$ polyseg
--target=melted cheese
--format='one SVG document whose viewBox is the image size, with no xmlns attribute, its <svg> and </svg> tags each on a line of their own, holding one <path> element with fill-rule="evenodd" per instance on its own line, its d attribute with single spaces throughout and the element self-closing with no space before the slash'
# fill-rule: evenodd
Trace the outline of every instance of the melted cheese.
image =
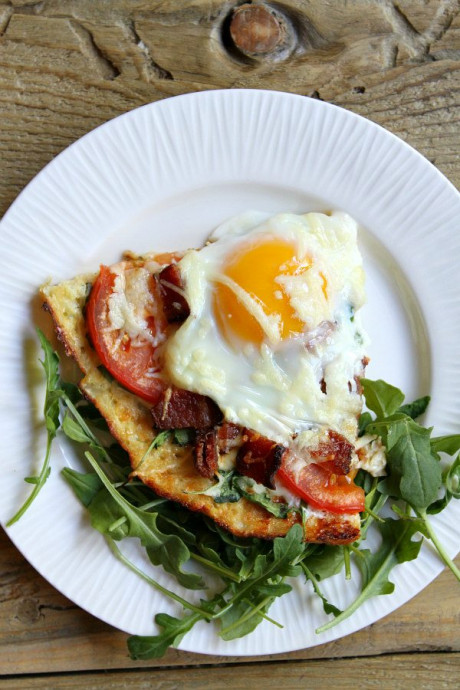
<svg viewBox="0 0 460 690">
<path fill-rule="evenodd" d="M 119 267 L 115 266 L 110 270 L 116 275 L 113 290 L 108 300 L 108 319 L 111 330 L 120 330 L 120 339 L 125 335 L 132 341 L 133 346 L 140 345 L 146 341 L 157 347 L 165 338 L 164 333 L 157 333 L 154 329 L 149 328 L 148 317 L 155 318 L 156 308 L 150 287 L 152 273 L 145 266 L 126 269 L 121 263 Z"/>
<path fill-rule="evenodd" d="M 282 214 L 251 228 L 247 213 L 242 220 L 243 231 L 239 228 L 237 219 L 225 224 L 226 232 L 216 231 L 217 240 L 198 251 L 189 251 L 179 263 L 191 315 L 167 343 L 166 360 L 168 373 L 175 384 L 213 398 L 229 421 L 251 428 L 283 445 L 293 446 L 293 437 L 302 432 L 323 427 L 333 428 L 353 442 L 356 438 L 357 418 L 363 404 L 353 379 L 361 373 L 367 340 L 361 328 L 358 310 L 364 301 L 362 260 L 356 245 L 357 224 L 343 213 L 328 215 L 312 213 L 301 216 Z M 254 296 L 244 292 L 237 286 L 232 286 L 247 311 L 254 316 L 267 337 L 260 347 L 254 344 L 229 342 L 220 330 L 213 309 L 213 288 L 222 279 L 226 258 L 245 239 L 267 235 L 279 237 L 296 245 L 299 259 L 311 257 L 313 270 L 294 276 L 279 276 L 279 285 L 290 297 L 291 304 L 306 326 L 301 336 L 281 340 L 277 320 L 263 312 Z M 263 272 L 263 268 L 255 265 L 253 271 Z M 327 300 L 323 289 L 327 281 Z"/>
</svg>

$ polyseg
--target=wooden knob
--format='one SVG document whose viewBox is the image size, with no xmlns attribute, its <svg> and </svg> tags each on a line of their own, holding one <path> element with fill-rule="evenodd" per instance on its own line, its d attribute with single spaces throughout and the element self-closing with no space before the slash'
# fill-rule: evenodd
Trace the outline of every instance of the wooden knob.
<svg viewBox="0 0 460 690">
<path fill-rule="evenodd" d="M 280 13 L 274 9 L 264 4 L 244 4 L 234 10 L 230 24 L 230 36 L 237 49 L 244 54 L 253 57 L 261 57 L 276 53 L 285 46 L 287 33 L 286 23 Z"/>
</svg>

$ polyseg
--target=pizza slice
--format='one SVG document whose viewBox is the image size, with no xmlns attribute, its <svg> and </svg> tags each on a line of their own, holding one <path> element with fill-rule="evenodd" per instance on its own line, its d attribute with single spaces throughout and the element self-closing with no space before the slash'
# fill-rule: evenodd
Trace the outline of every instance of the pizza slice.
<svg viewBox="0 0 460 690">
<path fill-rule="evenodd" d="M 163 496 L 204 514 L 238 536 L 268 538 L 284 535 L 295 522 L 303 524 L 306 541 L 339 545 L 357 540 L 360 532 L 360 513 L 364 508 L 364 491 L 352 481 L 363 460 L 363 451 L 357 449 L 357 420 L 362 404 L 359 380 L 366 364 L 366 339 L 357 313 L 364 300 L 362 260 L 356 245 L 357 224 L 345 213 L 298 215 L 282 214 L 263 220 L 259 214 L 245 214 L 220 226 L 203 248 L 182 253 L 138 256 L 128 253 L 118 265 L 100 267 L 99 273 L 80 276 L 57 285 L 45 285 L 40 292 L 68 355 L 75 359 L 83 374 L 79 387 L 104 416 L 115 439 L 128 452 L 134 476 Z M 166 442 L 148 452 L 159 430 L 172 430 Z"/>
</svg>

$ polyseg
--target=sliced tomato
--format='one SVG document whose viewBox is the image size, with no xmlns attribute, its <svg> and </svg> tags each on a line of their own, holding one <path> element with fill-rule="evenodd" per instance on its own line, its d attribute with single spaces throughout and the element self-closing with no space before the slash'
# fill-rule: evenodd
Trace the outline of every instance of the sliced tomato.
<svg viewBox="0 0 460 690">
<path fill-rule="evenodd" d="M 139 339 L 134 344 L 128 336 L 112 326 L 109 317 L 109 299 L 114 290 L 116 275 L 108 266 L 101 266 L 99 275 L 94 284 L 86 308 L 86 323 L 92 343 L 103 364 L 110 374 L 123 386 L 140 397 L 155 404 L 167 386 L 161 375 L 162 364 L 161 357 L 161 348 L 155 347 L 149 339 Z M 157 306 L 154 315 L 149 315 L 146 320 L 151 335 L 167 331 L 167 323 L 162 311 L 161 298 L 157 292 L 156 284 L 152 276 L 150 287 L 152 294 L 152 304 Z M 117 266 L 117 270 L 129 270 L 140 265 L 129 262 L 123 262 Z"/>
<path fill-rule="evenodd" d="M 308 503 L 311 507 L 340 514 L 362 512 L 364 508 L 365 495 L 363 489 L 354 484 L 353 480 L 346 475 L 335 474 L 332 470 L 332 463 L 307 463 L 299 468 L 298 461 L 293 462 L 288 455 L 275 476 L 288 490 Z"/>
</svg>

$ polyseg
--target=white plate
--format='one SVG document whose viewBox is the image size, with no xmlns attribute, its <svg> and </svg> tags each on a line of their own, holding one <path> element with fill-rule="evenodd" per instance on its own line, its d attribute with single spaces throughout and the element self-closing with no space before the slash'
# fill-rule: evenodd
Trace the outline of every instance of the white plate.
<svg viewBox="0 0 460 690">
<path fill-rule="evenodd" d="M 459 197 L 450 183 L 419 154 L 377 125 L 339 108 L 308 98 L 273 92 L 232 90 L 185 95 L 146 106 L 113 120 L 82 138 L 50 163 L 23 192 L 1 222 L 2 264 L 0 283 L 1 352 L 2 488 L 1 517 L 4 523 L 14 513 L 31 487 L 21 479 L 33 472 L 43 454 L 44 434 L 36 425 L 40 415 L 34 329 L 36 288 L 50 276 L 57 281 L 117 260 L 122 250 L 163 250 L 199 245 L 215 226 L 228 217 L 252 207 L 269 212 L 343 209 L 362 224 L 361 241 L 367 270 L 369 299 L 364 319 L 372 339 L 369 378 L 381 377 L 402 387 L 410 398 L 429 393 L 433 397 L 426 424 L 434 424 L 438 433 L 459 432 L 460 412 L 458 346 L 460 339 L 460 304 L 457 275 L 460 262 Z M 99 618 L 129 633 L 152 634 L 154 613 L 164 611 L 181 616 L 175 604 L 163 598 L 125 568 L 111 555 L 102 537 L 88 526 L 85 514 L 58 472 L 63 465 L 79 466 L 74 451 L 61 440 L 54 445 L 51 477 L 28 513 L 7 532 L 36 569 L 70 599 Z M 211 625 L 200 624 L 181 641 L 180 649 L 223 655 L 251 655 L 284 652 L 330 641 L 374 622 L 414 596 L 439 573 L 443 565 L 427 546 L 418 559 L 393 570 L 396 593 L 366 602 L 353 617 L 319 637 L 314 631 L 326 618 L 308 586 L 295 582 L 293 593 L 278 600 L 269 614 L 285 625 L 282 630 L 265 621 L 247 638 L 223 643 Z M 449 554 L 454 555 L 459 543 L 460 501 L 432 521 Z M 328 596 L 341 607 L 357 593 L 357 578 L 350 583 L 338 576 L 324 584 Z M 175 586 L 160 568 L 156 573 L 160 583 Z M 128 548 L 137 563 L 144 563 L 134 544 Z"/>
</svg>

